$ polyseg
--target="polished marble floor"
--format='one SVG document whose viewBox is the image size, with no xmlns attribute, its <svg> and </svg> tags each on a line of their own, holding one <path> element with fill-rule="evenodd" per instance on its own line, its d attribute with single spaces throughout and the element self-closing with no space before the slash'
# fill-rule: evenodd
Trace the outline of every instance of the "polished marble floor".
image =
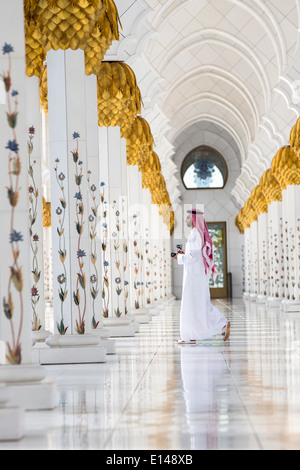
<svg viewBox="0 0 300 470">
<path fill-rule="evenodd" d="M 134 338 L 120 338 L 116 340 L 117 354 L 109 356 L 106 363 L 97 365 L 57 366 L 47 366 L 48 380 L 57 383 L 60 404 L 54 411 L 26 413 L 26 438 L 16 443 L 0 443 L 0 449 L 131 450 L 168 450 L 217 449 L 242 450 L 300 449 L 300 313 L 285 314 L 276 309 L 270 309 L 238 299 L 212 301 L 232 323 L 230 342 L 224 343 L 220 336 L 194 345 L 179 346 L 175 344 L 179 330 L 179 314 L 180 302 L 174 302 L 148 324 L 140 326 L 140 331 Z"/>
</svg>

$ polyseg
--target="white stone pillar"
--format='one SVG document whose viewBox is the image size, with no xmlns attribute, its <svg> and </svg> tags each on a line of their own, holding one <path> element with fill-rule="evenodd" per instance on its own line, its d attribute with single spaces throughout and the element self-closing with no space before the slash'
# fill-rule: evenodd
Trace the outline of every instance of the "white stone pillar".
<svg viewBox="0 0 300 470">
<path fill-rule="evenodd" d="M 89 239 L 90 275 L 90 293 L 89 297 L 91 313 L 92 331 L 103 328 L 102 314 L 101 287 L 101 276 L 99 271 L 99 267 L 101 262 L 101 242 L 99 221 L 100 217 L 100 187 L 99 189 L 100 177 L 99 146 L 98 135 L 98 119 L 97 96 L 97 79 L 95 75 L 85 76 L 86 130 L 87 162 L 87 167 L 88 205 Z"/>
<path fill-rule="evenodd" d="M 98 115 L 97 94 L 97 77 L 94 75 L 85 76 L 86 116 L 87 158 L 88 213 L 89 229 L 89 247 L 90 273 L 89 307 L 91 311 L 91 323 L 92 332 L 101 338 L 101 345 L 106 348 L 107 354 L 114 354 L 116 349 L 115 341 L 109 338 L 112 334 L 111 330 L 103 325 L 102 306 L 102 285 L 101 266 L 102 258 L 101 235 L 100 192 L 100 170 L 99 147 Z"/>
<path fill-rule="evenodd" d="M 113 336 L 134 336 L 135 328 L 131 319 L 126 317 L 128 301 L 126 294 L 128 290 L 127 278 L 128 258 L 125 247 L 128 246 L 127 233 L 127 173 L 126 140 L 121 138 L 120 127 L 115 127 L 99 127 L 99 165 L 101 192 L 100 214 L 102 257 L 101 267 L 103 324 L 113 330 Z"/>
<path fill-rule="evenodd" d="M 245 291 L 243 295 L 244 298 L 249 298 L 251 290 L 251 254 L 250 256 L 251 250 L 251 232 L 250 227 L 245 229 L 244 234 L 244 261 Z"/>
<path fill-rule="evenodd" d="M 167 299 L 171 298 L 172 291 L 171 276 L 171 255 L 170 257 L 171 251 L 171 237 L 170 232 L 168 227 L 164 224 L 164 236 L 165 258 L 165 263 L 164 284 L 165 296 Z"/>
<path fill-rule="evenodd" d="M 162 218 L 159 213 L 159 206 L 155 204 L 152 204 L 151 209 L 151 231 L 153 246 L 153 265 L 154 287 L 154 301 L 157 303 L 162 300 L 161 280 L 162 260 L 162 251 L 161 247 L 162 233 Z"/>
<path fill-rule="evenodd" d="M 250 266 L 251 274 L 251 284 L 250 300 L 256 300 L 258 293 L 259 272 L 258 255 L 258 221 L 252 221 L 250 228 L 250 256 L 251 262 Z"/>
<path fill-rule="evenodd" d="M 44 267 L 43 214 L 43 192 L 42 169 L 42 140 L 39 79 L 37 76 L 32 77 L 26 77 L 26 118 L 28 134 L 28 173 L 29 223 L 30 256 L 31 268 L 31 280 L 30 278 L 31 290 L 32 323 L 33 337 L 35 341 L 44 341 L 51 333 L 45 329 L 45 316 L 46 308 L 45 304 L 44 279 Z"/>
<path fill-rule="evenodd" d="M 269 281 L 270 289 L 269 296 L 267 300 L 269 308 L 279 306 L 282 300 L 282 283 L 284 279 L 282 267 L 282 249 L 281 245 L 282 225 L 282 201 L 272 201 L 268 207 L 268 217 L 269 261 Z"/>
<path fill-rule="evenodd" d="M 300 210 L 300 185 L 288 185 L 285 190 L 282 191 L 283 215 L 284 240 L 285 248 L 284 252 L 285 264 L 286 299 L 283 302 L 283 307 L 285 311 L 300 311 L 300 288 L 299 281 L 300 277 L 299 246 L 300 238 L 299 234 Z"/>
<path fill-rule="evenodd" d="M 51 185 L 52 252 L 53 256 L 53 303 L 56 337 L 45 340 L 52 349 L 52 358 L 66 362 L 104 362 L 106 358 L 106 350 L 99 346 L 100 340 L 96 335 L 91 335 L 92 327 L 92 316 L 90 298 L 89 226 L 87 177 L 88 173 L 87 156 L 85 75 L 84 54 L 83 50 L 68 50 L 50 50 L 47 54 L 49 134 Z M 76 348 L 79 344 L 85 347 L 84 354 Z M 58 349 L 63 345 L 68 345 L 62 352 Z"/>
<path fill-rule="evenodd" d="M 151 236 L 151 194 L 149 188 L 143 188 L 142 191 L 142 198 L 144 210 L 145 217 L 143 221 L 144 234 L 143 245 L 144 267 L 144 275 L 143 279 L 144 285 L 144 293 L 143 306 L 150 306 L 153 302 L 153 248 Z"/>
<path fill-rule="evenodd" d="M 0 290 L 2 307 L 0 317 L 0 339 L 2 343 L 0 363 L 0 386 L 6 385 L 11 408 L 19 407 L 27 409 L 37 409 L 54 408 L 56 404 L 54 385 L 43 382 L 46 377 L 45 369 L 32 363 L 32 326 L 30 277 L 31 267 L 29 253 L 28 184 L 28 170 L 26 108 L 24 21 L 23 0 L 13 2 L 7 2 L 2 10 L 0 20 L 0 45 L 2 54 L 0 56 L 1 83 L 0 118 L 0 144 L 2 151 L 0 179 L 2 255 L 0 269 Z M 3 423 L 5 427 L 13 417 L 6 408 L 0 408 L 0 435 L 3 435 Z"/>
<path fill-rule="evenodd" d="M 142 188 L 142 176 L 137 165 L 128 165 L 128 210 L 129 232 L 130 288 L 130 307 L 129 314 L 133 316 L 139 323 L 148 323 L 151 319 L 151 315 L 146 312 L 143 302 L 144 279 L 143 275 L 145 270 L 144 247 L 144 235 L 145 221 L 147 217 L 143 203 L 141 190 Z"/>
<path fill-rule="evenodd" d="M 259 255 L 257 260 L 258 262 L 259 282 L 258 291 L 257 302 L 261 303 L 266 301 L 269 295 L 269 286 L 268 279 L 269 271 L 268 242 L 269 244 L 267 225 L 268 216 L 267 213 L 262 213 L 258 215 L 258 219 L 257 223 L 258 227 L 258 251 Z"/>
<path fill-rule="evenodd" d="M 129 255 L 130 263 L 129 261 L 130 269 L 130 313 L 133 310 L 137 310 L 141 308 L 141 222 L 140 213 L 141 209 L 139 197 L 139 173 L 138 166 L 128 165 L 128 210 L 129 232 Z"/>
</svg>

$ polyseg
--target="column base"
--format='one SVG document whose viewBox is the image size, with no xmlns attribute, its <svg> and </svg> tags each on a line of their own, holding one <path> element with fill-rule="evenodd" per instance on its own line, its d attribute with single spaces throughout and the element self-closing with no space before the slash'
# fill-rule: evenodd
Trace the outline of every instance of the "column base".
<svg viewBox="0 0 300 470">
<path fill-rule="evenodd" d="M 32 337 L 35 343 L 42 342 L 44 342 L 48 337 L 52 335 L 53 334 L 49 331 L 45 330 L 40 330 L 38 331 L 32 331 Z"/>
<path fill-rule="evenodd" d="M 28 410 L 52 410 L 57 407 L 57 400 L 56 387 L 53 383 L 43 382 L 47 375 L 41 366 L 34 364 L 29 364 L 27 365 L 2 365 L 0 368 L 0 384 L 5 384 L 7 388 L 9 399 L 9 406 L 13 408 L 18 407 Z"/>
<path fill-rule="evenodd" d="M 283 300 L 281 304 L 281 308 L 286 312 L 299 312 L 300 314 L 300 301 L 292 300 Z"/>
<path fill-rule="evenodd" d="M 0 406 L 0 441 L 19 441 L 24 437 L 25 433 L 25 412 L 23 408 L 17 407 L 9 407 L 1 408 Z"/>
<path fill-rule="evenodd" d="M 267 296 L 265 295 L 259 294 L 258 296 L 257 294 L 256 301 L 258 303 L 266 303 L 267 299 Z"/>
<path fill-rule="evenodd" d="M 155 316 L 159 315 L 160 311 L 161 310 L 157 308 L 150 304 L 150 305 L 145 307 L 146 311 L 152 315 L 150 316 Z"/>
<path fill-rule="evenodd" d="M 281 299 L 276 297 L 271 297 L 271 296 L 267 298 L 267 306 L 271 308 L 276 307 L 280 307 L 282 301 Z"/>
<path fill-rule="evenodd" d="M 87 334 L 85 335 L 53 335 L 47 338 L 45 343 L 36 344 L 33 348 L 33 356 L 34 362 L 44 365 L 65 364 L 103 363 L 107 361 L 106 357 L 107 351 L 102 342 L 101 338 L 93 334 Z"/>
<path fill-rule="evenodd" d="M 99 327 L 98 329 L 92 330 L 94 335 L 99 336 L 100 340 L 100 344 L 99 345 L 105 348 L 108 355 L 117 353 L 116 352 L 116 347 L 115 340 L 111 339 L 111 331 L 109 328 L 105 327 Z"/>
<path fill-rule="evenodd" d="M 130 337 L 135 336 L 135 333 L 139 331 L 139 325 L 131 319 L 126 317 L 122 317 L 118 318 L 114 317 L 104 318 L 103 321 L 103 326 L 109 328 L 111 337 Z"/>
<path fill-rule="evenodd" d="M 155 308 L 156 308 L 160 311 L 165 309 L 166 307 L 166 305 L 164 301 L 162 300 L 158 301 L 155 304 Z"/>
<path fill-rule="evenodd" d="M 150 312 L 148 313 L 146 309 L 142 308 L 140 309 L 131 309 L 129 312 L 129 317 L 133 318 L 136 321 L 140 324 L 148 324 L 152 319 Z"/>
</svg>

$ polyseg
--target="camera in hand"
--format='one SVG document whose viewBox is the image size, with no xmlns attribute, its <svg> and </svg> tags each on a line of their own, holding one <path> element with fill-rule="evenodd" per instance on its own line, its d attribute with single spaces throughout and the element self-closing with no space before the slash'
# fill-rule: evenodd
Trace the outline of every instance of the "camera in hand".
<svg viewBox="0 0 300 470">
<path fill-rule="evenodd" d="M 183 245 L 182 244 L 178 244 L 177 246 L 176 244 L 177 252 L 178 253 L 173 252 L 172 251 L 171 256 L 172 258 L 176 257 L 177 254 L 181 254 L 183 253 L 182 250 Z"/>
</svg>

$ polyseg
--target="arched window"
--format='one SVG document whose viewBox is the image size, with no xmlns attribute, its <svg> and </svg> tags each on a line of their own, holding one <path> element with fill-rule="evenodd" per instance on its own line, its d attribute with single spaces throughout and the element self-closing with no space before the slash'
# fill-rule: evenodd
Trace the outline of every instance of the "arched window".
<svg viewBox="0 0 300 470">
<path fill-rule="evenodd" d="M 228 177 L 228 169 L 225 161 L 221 154 L 214 149 L 207 146 L 203 145 L 196 148 L 189 153 L 184 160 L 181 170 L 181 174 L 182 180 L 186 189 L 219 189 L 224 188 Z"/>
</svg>

